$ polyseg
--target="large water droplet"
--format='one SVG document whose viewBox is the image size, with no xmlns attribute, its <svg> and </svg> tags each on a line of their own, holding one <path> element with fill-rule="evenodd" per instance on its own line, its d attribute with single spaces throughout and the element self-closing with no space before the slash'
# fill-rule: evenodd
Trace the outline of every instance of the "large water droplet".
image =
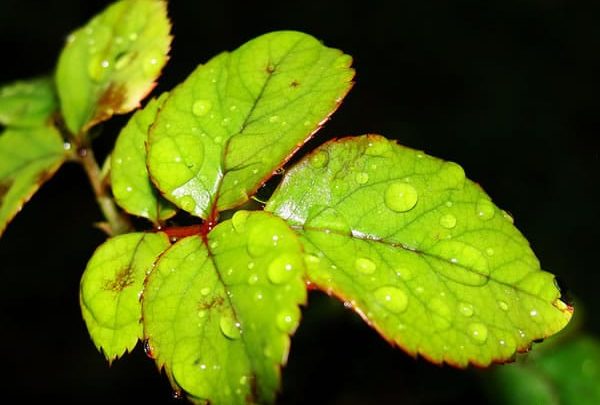
<svg viewBox="0 0 600 405">
<path fill-rule="evenodd" d="M 391 149 L 389 141 L 386 139 L 379 139 L 381 140 L 376 140 L 369 143 L 365 151 L 365 154 L 371 156 L 384 156 L 388 155 Z"/>
<path fill-rule="evenodd" d="M 355 179 L 358 184 L 364 184 L 368 182 L 369 178 L 369 177 L 368 173 L 364 172 L 360 172 L 355 175 Z"/>
<path fill-rule="evenodd" d="M 446 214 L 441 217 L 439 222 L 441 226 L 445 228 L 450 229 L 454 228 L 456 225 L 457 221 L 455 216 L 451 214 Z"/>
<path fill-rule="evenodd" d="M 440 177 L 440 181 L 444 188 L 461 189 L 463 188 L 465 181 L 465 172 L 461 166 L 453 162 L 445 162 L 441 167 L 438 176 Z"/>
<path fill-rule="evenodd" d="M 247 246 L 247 250 L 250 255 L 254 257 L 258 257 L 263 255 L 274 248 L 273 234 L 260 227 L 253 227 L 249 232 Z"/>
<path fill-rule="evenodd" d="M 417 204 L 418 198 L 417 190 L 410 184 L 402 182 L 395 182 L 388 186 L 384 195 L 384 201 L 387 207 L 392 210 L 398 212 L 405 212 L 410 210 Z"/>
<path fill-rule="evenodd" d="M 469 244 L 453 240 L 441 240 L 428 251 L 432 256 L 431 264 L 438 273 L 456 282 L 467 285 L 476 286 L 484 285 L 488 282 L 490 271 L 487 257 L 479 250 Z"/>
<path fill-rule="evenodd" d="M 95 55 L 90 61 L 88 67 L 88 74 L 92 80 L 98 82 L 102 80 L 107 69 L 110 65 L 109 61 L 105 59 L 100 55 Z"/>
<path fill-rule="evenodd" d="M 276 319 L 276 324 L 279 330 L 285 333 L 290 333 L 294 330 L 298 323 L 300 315 L 300 312 L 297 307 L 294 307 L 294 310 L 284 310 L 278 313 Z"/>
<path fill-rule="evenodd" d="M 472 305 L 468 303 L 460 302 L 458 308 L 460 313 L 465 316 L 467 317 L 471 317 L 473 315 L 474 311 L 473 305 Z"/>
<path fill-rule="evenodd" d="M 270 264 L 268 268 L 267 273 L 269 280 L 275 284 L 281 284 L 286 282 L 290 280 L 295 273 L 298 267 L 297 262 L 298 261 L 296 255 L 288 254 L 282 254 L 273 260 Z"/>
<path fill-rule="evenodd" d="M 494 217 L 495 213 L 495 209 L 492 203 L 488 200 L 484 199 L 480 199 L 477 203 L 476 208 L 476 212 L 478 217 L 483 220 L 488 220 Z"/>
<path fill-rule="evenodd" d="M 243 233 L 245 229 L 247 220 L 249 216 L 249 211 L 240 210 L 235 212 L 231 219 L 233 228 L 239 233 Z"/>
<path fill-rule="evenodd" d="M 325 167 L 328 164 L 329 160 L 329 155 L 327 151 L 323 150 L 322 150 L 315 153 L 311 156 L 309 161 L 311 166 L 318 169 Z"/>
<path fill-rule="evenodd" d="M 212 106 L 212 105 L 211 101 L 204 99 L 195 100 L 192 106 L 192 113 L 197 116 L 201 117 L 205 115 L 211 110 Z"/>
<path fill-rule="evenodd" d="M 399 313 L 405 311 L 407 307 L 408 301 L 407 295 L 400 289 L 395 287 L 387 286 L 376 289 L 374 294 L 377 301 L 383 306 L 390 311 L 394 313 Z"/>
<path fill-rule="evenodd" d="M 359 273 L 366 274 L 371 274 L 375 272 L 377 267 L 375 263 L 371 260 L 367 258 L 361 257 L 360 257 L 355 260 L 355 268 Z"/>
<path fill-rule="evenodd" d="M 469 324 L 468 329 L 468 334 L 474 342 L 478 344 L 482 344 L 486 342 L 488 335 L 488 330 L 485 325 L 481 323 L 476 322 Z"/>
<path fill-rule="evenodd" d="M 222 333 L 228 338 L 232 339 L 232 340 L 240 338 L 241 334 L 240 324 L 230 316 L 221 316 L 219 323 L 220 328 Z"/>
</svg>

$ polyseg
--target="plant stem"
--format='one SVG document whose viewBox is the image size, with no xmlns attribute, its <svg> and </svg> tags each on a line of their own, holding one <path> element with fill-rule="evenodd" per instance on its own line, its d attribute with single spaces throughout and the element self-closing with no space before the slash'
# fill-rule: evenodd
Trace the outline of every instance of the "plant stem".
<svg viewBox="0 0 600 405">
<path fill-rule="evenodd" d="M 77 149 L 78 160 L 83 167 L 87 175 L 99 206 L 108 223 L 108 229 L 102 228 L 111 236 L 122 234 L 131 230 L 132 226 L 129 220 L 116 206 L 112 197 L 108 191 L 106 183 L 103 180 L 100 168 L 95 158 L 93 151 L 90 147 L 83 145 Z"/>
</svg>

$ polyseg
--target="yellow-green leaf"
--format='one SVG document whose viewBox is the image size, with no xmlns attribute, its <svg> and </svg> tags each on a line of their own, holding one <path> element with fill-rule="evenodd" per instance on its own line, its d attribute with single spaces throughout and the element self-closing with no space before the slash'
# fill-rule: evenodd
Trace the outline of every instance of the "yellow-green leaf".
<svg viewBox="0 0 600 405">
<path fill-rule="evenodd" d="M 0 124 L 12 127 L 20 127 L 39 126 L 45 124 L 49 118 L 56 110 L 57 106 L 57 102 L 52 80 L 45 77 L 22 81 L 17 81 L 0 87 Z"/>
</svg>

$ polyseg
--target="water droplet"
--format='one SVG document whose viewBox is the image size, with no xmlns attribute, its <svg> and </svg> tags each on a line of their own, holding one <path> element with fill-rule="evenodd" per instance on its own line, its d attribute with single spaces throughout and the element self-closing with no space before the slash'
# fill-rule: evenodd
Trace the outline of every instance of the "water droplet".
<svg viewBox="0 0 600 405">
<path fill-rule="evenodd" d="M 473 315 L 474 311 L 473 305 L 466 303 L 461 302 L 458 307 L 461 314 L 467 317 L 471 317 Z"/>
<path fill-rule="evenodd" d="M 472 340 L 478 344 L 482 344 L 486 342 L 488 335 L 488 329 L 484 324 L 476 322 L 477 323 L 471 323 L 468 327 L 468 333 Z"/>
<path fill-rule="evenodd" d="M 453 206 L 453 202 L 451 201 L 446 201 L 445 205 L 448 207 L 452 207 Z"/>
<path fill-rule="evenodd" d="M 68 151 L 72 149 L 72 144 L 69 142 L 64 142 L 63 145 L 63 149 L 66 151 Z"/>
<path fill-rule="evenodd" d="M 128 37 L 130 41 L 136 41 L 138 37 L 138 34 L 136 32 L 132 32 Z"/>
<path fill-rule="evenodd" d="M 300 315 L 300 312 L 297 307 L 294 307 L 295 310 L 286 310 L 279 312 L 276 318 L 276 324 L 279 330 L 285 333 L 290 333 L 294 330 L 298 323 Z"/>
<path fill-rule="evenodd" d="M 263 255 L 272 250 L 274 246 L 273 234 L 266 231 L 261 227 L 255 227 L 250 230 L 248 235 L 247 250 L 249 254 L 253 257 L 258 257 Z"/>
<path fill-rule="evenodd" d="M 374 140 L 376 141 L 369 142 L 368 146 L 365 151 L 365 154 L 371 156 L 385 156 L 389 154 L 390 148 L 390 142 L 386 139 Z"/>
<path fill-rule="evenodd" d="M 249 284 L 252 285 L 256 284 L 258 282 L 259 278 L 257 274 L 253 274 L 249 276 L 248 281 Z"/>
<path fill-rule="evenodd" d="M 274 123 L 278 121 L 279 121 L 279 117 L 276 115 L 269 117 L 269 121 L 270 123 Z"/>
<path fill-rule="evenodd" d="M 383 306 L 390 311 L 394 313 L 398 313 L 402 312 L 407 309 L 408 300 L 407 296 L 404 291 L 396 287 L 386 286 L 377 289 L 374 293 L 376 300 Z"/>
<path fill-rule="evenodd" d="M 207 311 L 205 310 L 199 310 L 197 314 L 199 318 L 203 318 L 207 315 Z M 202 324 L 199 324 L 200 327 L 202 327 Z"/>
<path fill-rule="evenodd" d="M 313 154 L 310 158 L 310 165 L 315 168 L 319 169 L 324 167 L 328 164 L 329 160 L 329 155 L 327 151 L 323 150 Z"/>
<path fill-rule="evenodd" d="M 110 65 L 109 61 L 105 59 L 100 55 L 95 55 L 90 61 L 88 67 L 88 74 L 92 80 L 98 82 L 102 80 L 107 69 Z"/>
<path fill-rule="evenodd" d="M 499 308 L 503 310 L 503 311 L 507 311 L 508 309 L 508 304 L 506 302 L 502 301 L 498 301 L 498 304 Z"/>
<path fill-rule="evenodd" d="M 369 177 L 368 173 L 364 172 L 360 172 L 355 175 L 355 179 L 358 184 L 364 184 L 368 182 L 369 178 Z"/>
<path fill-rule="evenodd" d="M 194 102 L 192 106 L 192 113 L 197 116 L 200 117 L 204 116 L 210 111 L 212 107 L 212 103 L 208 100 L 204 99 L 199 99 Z"/>
<path fill-rule="evenodd" d="M 537 317 L 538 315 L 538 311 L 536 309 L 532 309 L 530 312 L 530 316 L 533 317 Z"/>
<path fill-rule="evenodd" d="M 162 65 L 158 62 L 164 58 L 161 53 L 157 52 L 151 52 L 146 58 L 143 67 L 144 73 L 149 76 L 153 76 L 157 74 L 160 70 Z"/>
<path fill-rule="evenodd" d="M 412 279 L 413 275 L 412 271 L 408 268 L 397 268 L 395 271 L 397 276 L 401 278 L 406 281 Z"/>
<path fill-rule="evenodd" d="M 488 256 L 493 256 L 495 252 L 493 248 L 489 247 L 485 249 L 485 251 Z"/>
<path fill-rule="evenodd" d="M 252 262 L 249 262 L 247 266 L 248 268 L 249 269 L 250 269 L 254 268 L 255 264 L 255 263 L 251 261 Z"/>
<path fill-rule="evenodd" d="M 303 125 L 307 127 L 308 126 L 310 126 L 311 122 L 307 120 L 305 121 L 304 121 Z"/>
<path fill-rule="evenodd" d="M 255 301 L 261 301 L 264 297 L 262 292 L 260 291 L 259 291 L 255 293 L 254 296 Z"/>
<path fill-rule="evenodd" d="M 238 233 L 243 233 L 245 229 L 246 223 L 249 216 L 249 211 L 240 210 L 235 212 L 231 220 L 234 228 Z"/>
<path fill-rule="evenodd" d="M 465 178 L 465 172 L 461 166 L 453 162 L 445 162 L 440 168 L 438 175 L 441 183 L 445 188 L 460 189 L 464 188 Z"/>
<path fill-rule="evenodd" d="M 180 198 L 180 207 L 184 210 L 188 212 L 194 212 L 194 211 L 196 207 L 196 203 L 193 197 L 189 195 L 186 195 Z"/>
<path fill-rule="evenodd" d="M 295 270 L 298 268 L 296 255 L 286 254 L 282 254 L 273 260 L 270 264 L 268 268 L 267 273 L 269 280 L 275 284 L 281 284 L 286 282 L 290 280 L 295 273 Z"/>
<path fill-rule="evenodd" d="M 454 281 L 466 285 L 477 286 L 484 285 L 488 282 L 490 271 L 487 257 L 479 250 L 469 244 L 453 240 L 441 240 L 429 249 L 429 253 L 439 258 L 431 261 L 431 264 L 437 272 Z"/>
<path fill-rule="evenodd" d="M 371 260 L 367 258 L 362 257 L 355 259 L 355 269 L 359 272 L 363 274 L 371 274 L 375 272 L 376 270 L 376 264 Z"/>
<path fill-rule="evenodd" d="M 205 296 L 209 294 L 211 290 L 210 288 L 206 287 L 205 287 L 200 290 L 201 295 Z"/>
<path fill-rule="evenodd" d="M 395 182 L 388 186 L 384 195 L 384 201 L 387 207 L 392 210 L 398 212 L 405 212 L 410 210 L 417 204 L 418 198 L 417 190 L 411 185 L 403 182 Z"/>
<path fill-rule="evenodd" d="M 503 210 L 502 209 L 502 214 L 503 218 L 512 224 L 514 223 L 514 220 L 512 216 L 507 212 Z"/>
<path fill-rule="evenodd" d="M 495 213 L 495 209 L 492 203 L 488 200 L 484 199 L 480 199 L 477 203 L 476 208 L 476 212 L 478 217 L 483 220 L 488 220 L 494 217 Z"/>
<path fill-rule="evenodd" d="M 223 316 L 220 318 L 219 325 L 222 333 L 228 338 L 232 339 L 232 340 L 240 338 L 241 334 L 240 323 L 236 321 L 231 317 L 227 316 Z"/>
<path fill-rule="evenodd" d="M 441 226 L 445 228 L 450 229 L 454 228 L 456 225 L 457 221 L 455 216 L 451 214 L 446 214 L 441 217 L 439 222 Z"/>
</svg>

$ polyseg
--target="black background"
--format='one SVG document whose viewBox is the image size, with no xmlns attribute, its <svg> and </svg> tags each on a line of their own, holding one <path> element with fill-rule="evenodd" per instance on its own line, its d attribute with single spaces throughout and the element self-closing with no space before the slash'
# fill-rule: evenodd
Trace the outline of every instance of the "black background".
<svg viewBox="0 0 600 405">
<path fill-rule="evenodd" d="M 302 30 L 354 56 L 357 83 L 338 112 L 307 147 L 311 148 L 332 137 L 366 133 L 381 133 L 411 147 L 461 164 L 471 179 L 481 184 L 499 206 L 514 214 L 516 224 L 529 240 L 544 268 L 560 276 L 579 302 L 576 312 L 586 330 L 599 335 L 597 250 L 599 221 L 597 192 L 600 163 L 597 136 L 600 125 L 599 85 L 600 59 L 600 3 L 564 0 L 406 1 L 228 2 L 173 0 L 169 7 L 175 37 L 172 54 L 157 91 L 171 89 L 198 65 L 222 50 L 230 50 L 261 33 L 281 29 Z M 109 367 L 89 339 L 78 308 L 78 283 L 87 260 L 104 236 L 90 225 L 101 218 L 84 175 L 78 166 L 67 165 L 40 191 L 11 224 L 0 242 L 0 362 L 7 376 L 0 380 L 1 396 L 12 403 L 56 400 L 60 403 L 168 403 L 171 399 L 168 385 L 140 349 Z M 472 369 L 461 371 L 417 361 L 388 345 L 351 313 L 319 293 L 313 293 L 304 320 L 294 339 L 280 399 L 282 404 L 449 404 L 470 400 L 490 402 L 479 382 L 489 371 Z M 0 83 L 52 71 L 66 35 L 107 5 L 108 1 L 1 0 L 0 7 Z M 95 143 L 100 155 L 107 152 L 126 117 L 119 117 L 104 126 L 105 134 Z"/>
</svg>

